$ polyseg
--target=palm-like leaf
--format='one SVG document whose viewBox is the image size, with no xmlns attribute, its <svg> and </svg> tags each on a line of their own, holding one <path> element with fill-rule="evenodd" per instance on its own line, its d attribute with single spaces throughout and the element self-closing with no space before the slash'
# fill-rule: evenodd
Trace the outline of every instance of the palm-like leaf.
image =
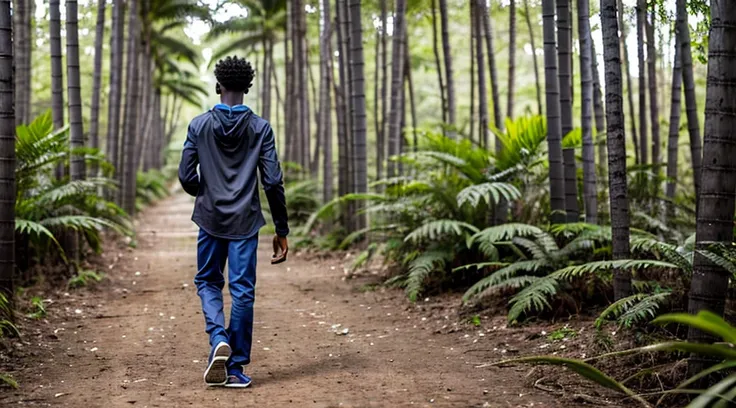
<svg viewBox="0 0 736 408">
<path fill-rule="evenodd" d="M 453 220 L 437 220 L 433 221 L 430 221 L 416 229 L 406 236 L 405 241 L 414 243 L 428 241 L 426 240 L 434 241 L 447 236 L 465 236 L 468 232 L 473 233 L 477 233 L 479 230 L 474 226 L 470 224 Z"/>
<path fill-rule="evenodd" d="M 489 205 L 494 205 L 499 203 L 501 199 L 508 201 L 512 201 L 520 198 L 522 193 L 514 186 L 508 183 L 498 182 L 487 182 L 489 183 L 475 184 L 465 188 L 457 196 L 457 200 L 459 207 L 467 203 L 472 207 L 477 207 L 481 201 Z"/>
<path fill-rule="evenodd" d="M 452 258 L 452 253 L 445 250 L 426 251 L 420 255 L 410 263 L 406 285 L 406 291 L 411 301 L 416 301 L 417 297 L 421 291 L 428 276 L 433 272 L 444 268 L 447 261 Z"/>
</svg>

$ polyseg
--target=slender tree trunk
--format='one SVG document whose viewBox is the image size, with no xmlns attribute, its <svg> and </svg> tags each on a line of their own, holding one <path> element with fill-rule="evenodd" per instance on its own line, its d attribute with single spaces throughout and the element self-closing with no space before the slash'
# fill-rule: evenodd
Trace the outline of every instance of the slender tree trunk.
<svg viewBox="0 0 736 408">
<path fill-rule="evenodd" d="M 682 80 L 682 70 L 681 47 L 679 43 L 679 39 L 675 38 L 675 51 L 671 89 L 671 102 L 669 132 L 668 145 L 667 174 L 666 196 L 672 201 L 675 196 L 678 172 L 679 135 L 681 114 Z M 671 218 L 674 214 L 674 203 L 670 202 L 668 206 L 668 216 Z"/>
<path fill-rule="evenodd" d="M 456 126 L 456 105 L 453 72 L 452 55 L 449 34 L 448 9 L 447 4 L 447 0 L 439 0 L 439 4 L 442 34 L 443 51 L 445 68 L 445 72 L 447 88 L 447 121 L 450 126 Z M 450 136 L 455 135 L 451 131 Z"/>
<path fill-rule="evenodd" d="M 298 66 L 300 71 L 299 76 L 300 112 L 301 126 L 302 152 L 305 168 L 308 168 L 310 155 L 311 124 L 308 77 L 310 68 L 308 57 L 307 44 L 307 38 L 306 15 L 304 5 L 302 0 L 296 0 L 299 5 L 297 12 L 299 28 L 297 32 L 300 58 L 300 63 Z"/>
<path fill-rule="evenodd" d="M 478 11 L 481 15 L 480 20 L 482 23 L 485 33 L 486 47 L 490 76 L 493 111 L 494 126 L 500 129 L 504 128 L 503 114 L 501 108 L 501 104 L 499 94 L 499 83 L 495 61 L 495 54 L 493 45 L 492 24 L 490 16 L 491 11 L 485 0 L 478 0 L 477 7 Z M 502 149 L 502 145 L 500 139 L 496 138 L 495 144 L 495 148 L 497 152 Z M 480 35 L 477 41 L 482 41 Z M 479 63 L 479 69 L 483 66 Z M 488 128 L 488 122 L 486 122 L 486 128 Z"/>
<path fill-rule="evenodd" d="M 52 99 L 52 113 L 54 128 L 58 129 L 64 126 L 64 93 L 61 37 L 61 27 L 60 0 L 49 0 L 50 36 L 51 77 Z"/>
<path fill-rule="evenodd" d="M 440 92 L 442 112 L 442 119 L 443 123 L 447 123 L 447 106 L 442 69 L 442 65 L 440 57 L 438 40 L 437 19 L 436 0 L 432 0 L 432 6 L 431 4 L 432 14 L 433 44 L 433 50 L 438 78 L 438 83 L 440 88 Z M 410 70 L 408 66 L 406 70 Z"/>
<path fill-rule="evenodd" d="M 646 21 L 647 47 L 647 56 L 648 80 L 650 103 L 651 139 L 652 140 L 651 147 L 651 163 L 656 166 L 655 170 L 659 175 L 659 165 L 661 161 L 660 152 L 661 147 L 660 140 L 660 126 L 659 117 L 658 94 L 656 56 L 656 48 L 654 32 L 654 27 L 656 16 L 655 7 L 657 6 L 652 2 L 652 10 L 650 14 L 651 22 Z M 659 191 L 660 187 L 655 189 Z"/>
<path fill-rule="evenodd" d="M 350 38 L 350 60 L 352 75 L 352 93 L 353 117 L 352 126 L 354 153 L 354 161 L 356 168 L 355 188 L 358 194 L 367 192 L 367 166 L 366 143 L 366 119 L 363 46 L 362 41 L 361 6 L 360 0 L 349 0 L 351 33 Z M 356 214 L 357 222 L 357 229 L 365 228 L 366 224 L 365 213 Z"/>
<path fill-rule="evenodd" d="M 27 123 L 26 118 L 27 110 L 31 106 L 26 102 L 29 101 L 29 96 L 26 92 L 26 82 L 30 82 L 30 75 L 29 70 L 30 66 L 26 66 L 26 53 L 30 52 L 30 42 L 25 39 L 30 35 L 31 29 L 28 18 L 30 13 L 29 7 L 30 5 L 30 0 L 13 0 L 13 49 L 15 76 L 15 89 L 14 93 L 15 101 L 15 117 L 16 125 Z"/>
<path fill-rule="evenodd" d="M 15 266 L 15 202 L 16 194 L 15 171 L 15 133 L 14 92 L 15 86 L 13 64 L 13 27 L 11 15 L 11 0 L 0 0 L 0 152 L 2 152 L 2 161 L 0 161 L 0 188 L 2 192 L 2 198 L 0 202 L 0 290 L 11 299 L 14 294 L 13 281 Z"/>
<path fill-rule="evenodd" d="M 515 56 L 516 50 L 516 0 L 510 0 L 509 17 L 509 61 L 507 89 L 507 115 L 510 119 L 514 117 L 513 111 L 514 109 L 515 75 L 515 68 L 516 60 Z"/>
<path fill-rule="evenodd" d="M 571 26 L 569 0 L 556 0 L 557 9 L 558 59 L 559 67 L 558 72 L 560 99 L 561 127 L 561 135 L 564 139 L 573 129 L 572 102 L 571 39 Z M 579 212 L 577 196 L 577 176 L 574 150 L 570 152 L 569 149 L 563 149 L 563 161 L 565 176 L 565 206 L 567 222 L 578 222 Z"/>
<path fill-rule="evenodd" d="M 476 21 L 474 9 L 477 2 L 471 0 L 470 5 L 470 63 L 470 141 L 475 141 L 474 134 L 475 136 L 475 92 L 476 54 L 476 43 L 479 39 L 477 38 L 475 24 L 476 26 Z M 479 134 L 478 142 L 479 146 L 482 142 L 482 138 Z"/>
<path fill-rule="evenodd" d="M 270 120 L 271 112 L 271 85 L 270 81 L 271 75 L 270 64 L 272 60 L 273 44 L 271 39 L 268 38 L 263 41 L 264 54 L 262 80 L 262 106 L 261 115 L 265 120 Z"/>
<path fill-rule="evenodd" d="M 329 202 L 333 196 L 332 148 L 332 121 L 331 98 L 330 89 L 331 85 L 330 76 L 331 43 L 332 31 L 330 13 L 330 4 L 329 0 L 321 0 L 323 28 L 320 49 L 321 63 L 320 68 L 321 72 L 320 89 L 320 103 L 319 110 L 321 118 L 319 128 L 321 132 L 322 144 L 324 150 L 323 171 L 323 199 L 325 203 Z"/>
<path fill-rule="evenodd" d="M 136 147 L 138 128 L 138 117 L 139 85 L 140 69 L 138 36 L 139 24 L 138 20 L 137 1 L 131 1 L 129 11 L 127 63 L 127 80 L 125 108 L 125 116 L 122 148 L 122 171 L 121 198 L 122 208 L 129 214 L 135 214 L 135 201 L 137 169 Z"/>
<path fill-rule="evenodd" d="M 418 124 L 416 110 L 415 96 L 411 70 L 411 61 L 410 54 L 408 45 L 404 56 L 405 60 L 405 66 L 404 71 L 405 77 L 405 81 L 408 87 L 408 91 L 410 104 L 410 112 L 412 123 L 412 144 L 414 153 L 418 151 Z M 408 42 L 408 34 L 407 36 L 407 44 Z"/>
<path fill-rule="evenodd" d="M 380 99 L 381 71 L 381 39 L 385 34 L 382 27 L 376 30 L 375 38 L 374 73 L 373 89 L 374 93 L 373 115 L 376 138 L 376 180 L 381 180 L 383 176 L 383 169 L 384 165 L 386 148 L 385 143 L 385 136 L 381 114 L 385 100 Z"/>
<path fill-rule="evenodd" d="M 644 54 L 645 41 L 646 9 L 646 0 L 638 0 L 636 9 L 637 17 L 637 50 L 639 74 L 639 86 L 638 90 L 639 98 L 639 110 L 640 134 L 639 145 L 640 151 L 639 155 L 641 164 L 648 164 L 648 152 L 649 148 L 648 139 L 647 114 L 646 98 L 647 86 L 647 80 L 646 75 L 647 69 Z"/>
<path fill-rule="evenodd" d="M 93 86 L 90 119 L 90 125 L 89 142 L 91 147 L 96 149 L 100 147 L 99 138 L 99 118 L 102 69 L 102 57 L 104 33 L 105 15 L 106 0 L 98 0 L 97 17 L 95 40 Z M 97 176 L 98 168 L 94 164 L 90 170 L 90 176 Z"/>
<path fill-rule="evenodd" d="M 474 17 L 474 35 L 476 38 L 475 47 L 475 53 L 477 69 L 479 104 L 478 108 L 479 114 L 479 141 L 484 148 L 489 149 L 489 135 L 490 131 L 489 124 L 489 110 L 487 97 L 483 48 L 482 21 L 484 17 L 485 13 L 484 5 L 479 4 L 485 0 L 477 0 L 473 9 Z"/>
<path fill-rule="evenodd" d="M 580 48 L 581 88 L 582 97 L 581 118 L 583 149 L 583 190 L 585 209 L 585 222 L 593 224 L 597 224 L 597 199 L 595 153 L 592 130 L 593 118 L 593 64 L 591 33 L 589 17 L 590 13 L 589 0 L 577 0 L 579 46 Z"/>
<path fill-rule="evenodd" d="M 293 38 L 292 30 L 293 32 L 293 7 L 290 1 L 286 1 L 286 34 L 283 41 L 284 57 L 285 83 L 284 126 L 284 146 L 285 151 L 284 156 L 286 161 L 296 162 L 294 151 L 296 146 L 294 134 L 295 134 L 293 124 L 295 122 L 292 109 L 294 96 L 293 91 L 293 63 L 291 56 L 293 53 L 290 46 L 291 41 Z"/>
<path fill-rule="evenodd" d="M 66 0 L 66 13 L 67 83 L 69 103 L 70 133 L 70 145 L 72 152 L 84 147 L 84 134 L 83 127 L 80 74 L 79 57 L 78 14 L 78 5 L 77 0 Z M 70 174 L 71 180 L 83 180 L 85 176 L 85 160 L 83 155 L 72 153 L 70 160 Z M 65 239 L 65 250 L 70 259 L 79 261 L 79 234 L 71 232 Z"/>
<path fill-rule="evenodd" d="M 401 127 L 401 113 L 403 110 L 403 101 L 402 94 L 404 74 L 403 71 L 405 46 L 404 42 L 405 34 L 405 22 L 406 0 L 396 0 L 396 10 L 394 16 L 394 26 L 392 50 L 391 105 L 389 120 L 389 141 L 388 139 L 389 158 L 398 155 L 400 151 Z M 397 176 L 396 162 L 391 159 L 388 164 L 388 178 Z"/>
<path fill-rule="evenodd" d="M 604 59 L 605 66 L 607 135 L 608 145 L 610 204 L 613 251 L 613 259 L 627 259 L 629 255 L 629 227 L 630 221 L 627 185 L 625 127 L 623 111 L 623 91 L 621 69 L 621 55 L 620 42 L 618 36 L 617 9 L 616 0 L 601 0 L 601 22 L 603 33 Z M 614 295 L 617 300 L 629 296 L 632 290 L 631 276 L 629 272 L 623 269 L 616 269 L 614 273 Z"/>
<path fill-rule="evenodd" d="M 682 71 L 688 127 L 690 142 L 691 156 L 695 189 L 697 194 L 699 194 L 701 183 L 701 169 L 703 164 L 701 138 L 700 133 L 695 86 L 691 49 L 691 43 L 688 23 L 687 19 L 686 0 L 677 0 L 677 20 L 676 24 L 681 50 Z"/>
<path fill-rule="evenodd" d="M 619 47 L 622 53 L 624 66 L 626 70 L 627 92 L 628 102 L 630 114 L 630 123 L 632 134 L 632 139 L 634 147 L 635 163 L 640 164 L 640 159 L 639 140 L 637 135 L 636 114 L 633 96 L 634 95 L 630 71 L 629 55 L 628 54 L 625 41 L 628 34 L 626 25 L 623 18 L 625 11 L 622 0 L 617 0 L 618 16 L 618 25 L 620 29 L 621 35 L 619 39 L 620 44 Z"/>
<path fill-rule="evenodd" d="M 597 134 L 596 143 L 598 146 L 598 163 L 601 179 L 601 185 L 608 186 L 607 173 L 606 134 L 605 115 L 602 98 L 602 94 L 598 64 L 598 56 L 595 49 L 595 45 L 591 35 L 589 39 L 591 49 L 591 53 L 594 89 L 593 100 L 596 132 Z"/>
<path fill-rule="evenodd" d="M 388 35 L 387 28 L 388 24 L 387 17 L 388 13 L 387 0 L 380 0 L 381 16 L 381 35 L 380 39 L 381 43 L 381 93 L 380 134 L 379 132 L 381 142 L 379 148 L 380 156 L 378 162 L 378 167 L 380 171 L 377 178 L 381 180 L 386 164 L 387 142 L 387 131 L 388 107 L 389 103 L 387 95 L 388 89 L 388 68 L 389 64 L 388 57 L 388 46 L 387 39 Z"/>
<path fill-rule="evenodd" d="M 349 6 L 344 0 L 340 8 L 342 15 L 341 25 L 343 33 L 342 47 L 341 54 L 345 54 L 344 64 L 346 76 L 346 81 L 343 88 L 346 107 L 346 131 L 347 175 L 347 189 L 348 193 L 352 193 L 356 192 L 356 166 L 354 150 L 354 140 L 353 127 L 355 106 L 352 98 L 353 92 L 353 78 L 354 74 L 350 56 L 351 27 L 350 22 L 351 22 Z M 355 201 L 351 201 L 347 204 L 346 219 L 346 230 L 351 232 L 358 229 L 358 223 L 355 216 L 357 206 Z"/>
<path fill-rule="evenodd" d="M 560 95 L 557 73 L 557 57 L 555 33 L 555 0 L 543 0 L 542 4 L 544 41 L 545 82 L 548 150 L 551 214 L 550 218 L 553 224 L 565 223 L 565 191 L 563 163 L 561 140 Z"/>
<path fill-rule="evenodd" d="M 121 102 L 122 98 L 123 70 L 124 34 L 124 26 L 125 10 L 123 0 L 113 0 L 111 40 L 110 53 L 110 72 L 108 122 L 107 121 L 106 150 L 108 159 L 112 164 L 116 166 L 115 174 L 116 180 L 121 181 L 122 172 L 122 168 L 117 166 L 119 149 L 120 133 Z M 109 195 L 111 198 L 114 194 L 110 192 Z"/>
<path fill-rule="evenodd" d="M 538 108 L 539 116 L 544 114 L 541 92 L 542 94 L 542 86 L 540 80 L 539 70 L 538 66 L 534 32 L 532 26 L 528 2 L 528 0 L 524 0 L 524 14 L 530 38 L 530 43 L 532 50 L 532 55 L 536 87 L 536 93 Z"/>
<path fill-rule="evenodd" d="M 706 309 L 721 316 L 724 312 L 731 274 L 724 268 L 705 257 L 701 251 L 707 251 L 715 244 L 730 246 L 734 239 L 733 225 L 736 196 L 736 131 L 736 69 L 736 3 L 729 0 L 711 0 L 711 25 L 709 45 L 703 160 L 701 189 L 698 198 L 696 245 L 688 311 L 694 314 Z M 697 343 L 714 342 L 713 335 L 690 327 L 687 340 Z M 696 354 L 689 361 L 689 371 L 693 374 L 700 372 L 708 363 L 712 363 L 712 357 L 707 360 Z"/>
<path fill-rule="evenodd" d="M 349 109 L 347 105 L 346 91 L 348 79 L 345 54 L 343 44 L 344 31 L 342 22 L 344 18 L 344 2 L 342 5 L 340 0 L 336 0 L 335 10 L 337 17 L 337 25 L 336 23 L 337 36 L 339 72 L 339 80 L 340 84 L 339 89 L 336 89 L 336 116 L 338 124 L 338 168 L 339 172 L 338 189 L 339 196 L 343 196 L 349 193 L 349 149 L 348 145 L 349 119 Z M 343 214 L 343 224 L 346 228 L 348 224 L 347 217 Z"/>
</svg>

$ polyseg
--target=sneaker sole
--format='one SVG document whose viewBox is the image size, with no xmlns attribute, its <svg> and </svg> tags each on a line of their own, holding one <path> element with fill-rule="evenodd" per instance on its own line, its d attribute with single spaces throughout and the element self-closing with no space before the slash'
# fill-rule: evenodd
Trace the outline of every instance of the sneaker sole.
<svg viewBox="0 0 736 408">
<path fill-rule="evenodd" d="M 251 382 L 249 382 L 245 384 L 235 383 L 230 383 L 223 385 L 227 388 L 248 388 L 251 384 Z"/>
<path fill-rule="evenodd" d="M 218 386 L 225 385 L 227 381 L 227 369 L 226 365 L 231 353 L 231 349 L 229 345 L 223 343 L 217 346 L 212 360 L 208 366 L 204 374 L 204 381 L 209 386 Z"/>
</svg>

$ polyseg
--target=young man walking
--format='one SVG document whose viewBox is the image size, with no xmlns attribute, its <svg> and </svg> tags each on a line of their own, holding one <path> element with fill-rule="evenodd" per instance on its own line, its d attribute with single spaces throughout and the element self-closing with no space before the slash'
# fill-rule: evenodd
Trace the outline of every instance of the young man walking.
<svg viewBox="0 0 736 408">
<path fill-rule="evenodd" d="M 256 278 L 256 256 L 259 229 L 265 225 L 258 190 L 257 170 L 259 171 L 275 226 L 273 263 L 285 262 L 288 251 L 287 236 L 289 232 L 282 173 L 276 151 L 273 131 L 269 123 L 252 112 L 242 101 L 252 84 L 254 73 L 250 63 L 237 57 L 227 57 L 217 63 L 215 70 L 216 90 L 222 102 L 209 111 L 193 119 L 189 126 L 179 168 L 179 179 L 185 191 L 196 198 L 192 219 L 199 228 L 197 256 L 198 271 L 194 280 L 201 302 L 211 349 L 204 379 L 208 386 L 248 387 L 252 381 L 244 372 L 244 367 L 250 363 Z M 232 304 L 229 326 L 226 330 L 223 306 L 224 268 L 227 260 L 228 276 Z"/>
</svg>

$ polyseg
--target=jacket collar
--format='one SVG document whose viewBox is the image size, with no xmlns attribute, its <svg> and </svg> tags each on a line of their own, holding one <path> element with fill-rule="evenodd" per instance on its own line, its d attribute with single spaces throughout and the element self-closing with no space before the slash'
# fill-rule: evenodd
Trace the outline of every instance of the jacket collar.
<svg viewBox="0 0 736 408">
<path fill-rule="evenodd" d="M 246 106 L 241 104 L 242 105 L 236 105 L 231 107 L 227 105 L 220 103 L 219 103 L 215 105 L 213 109 L 214 109 L 228 113 L 243 113 L 248 111 L 250 108 Z"/>
</svg>

